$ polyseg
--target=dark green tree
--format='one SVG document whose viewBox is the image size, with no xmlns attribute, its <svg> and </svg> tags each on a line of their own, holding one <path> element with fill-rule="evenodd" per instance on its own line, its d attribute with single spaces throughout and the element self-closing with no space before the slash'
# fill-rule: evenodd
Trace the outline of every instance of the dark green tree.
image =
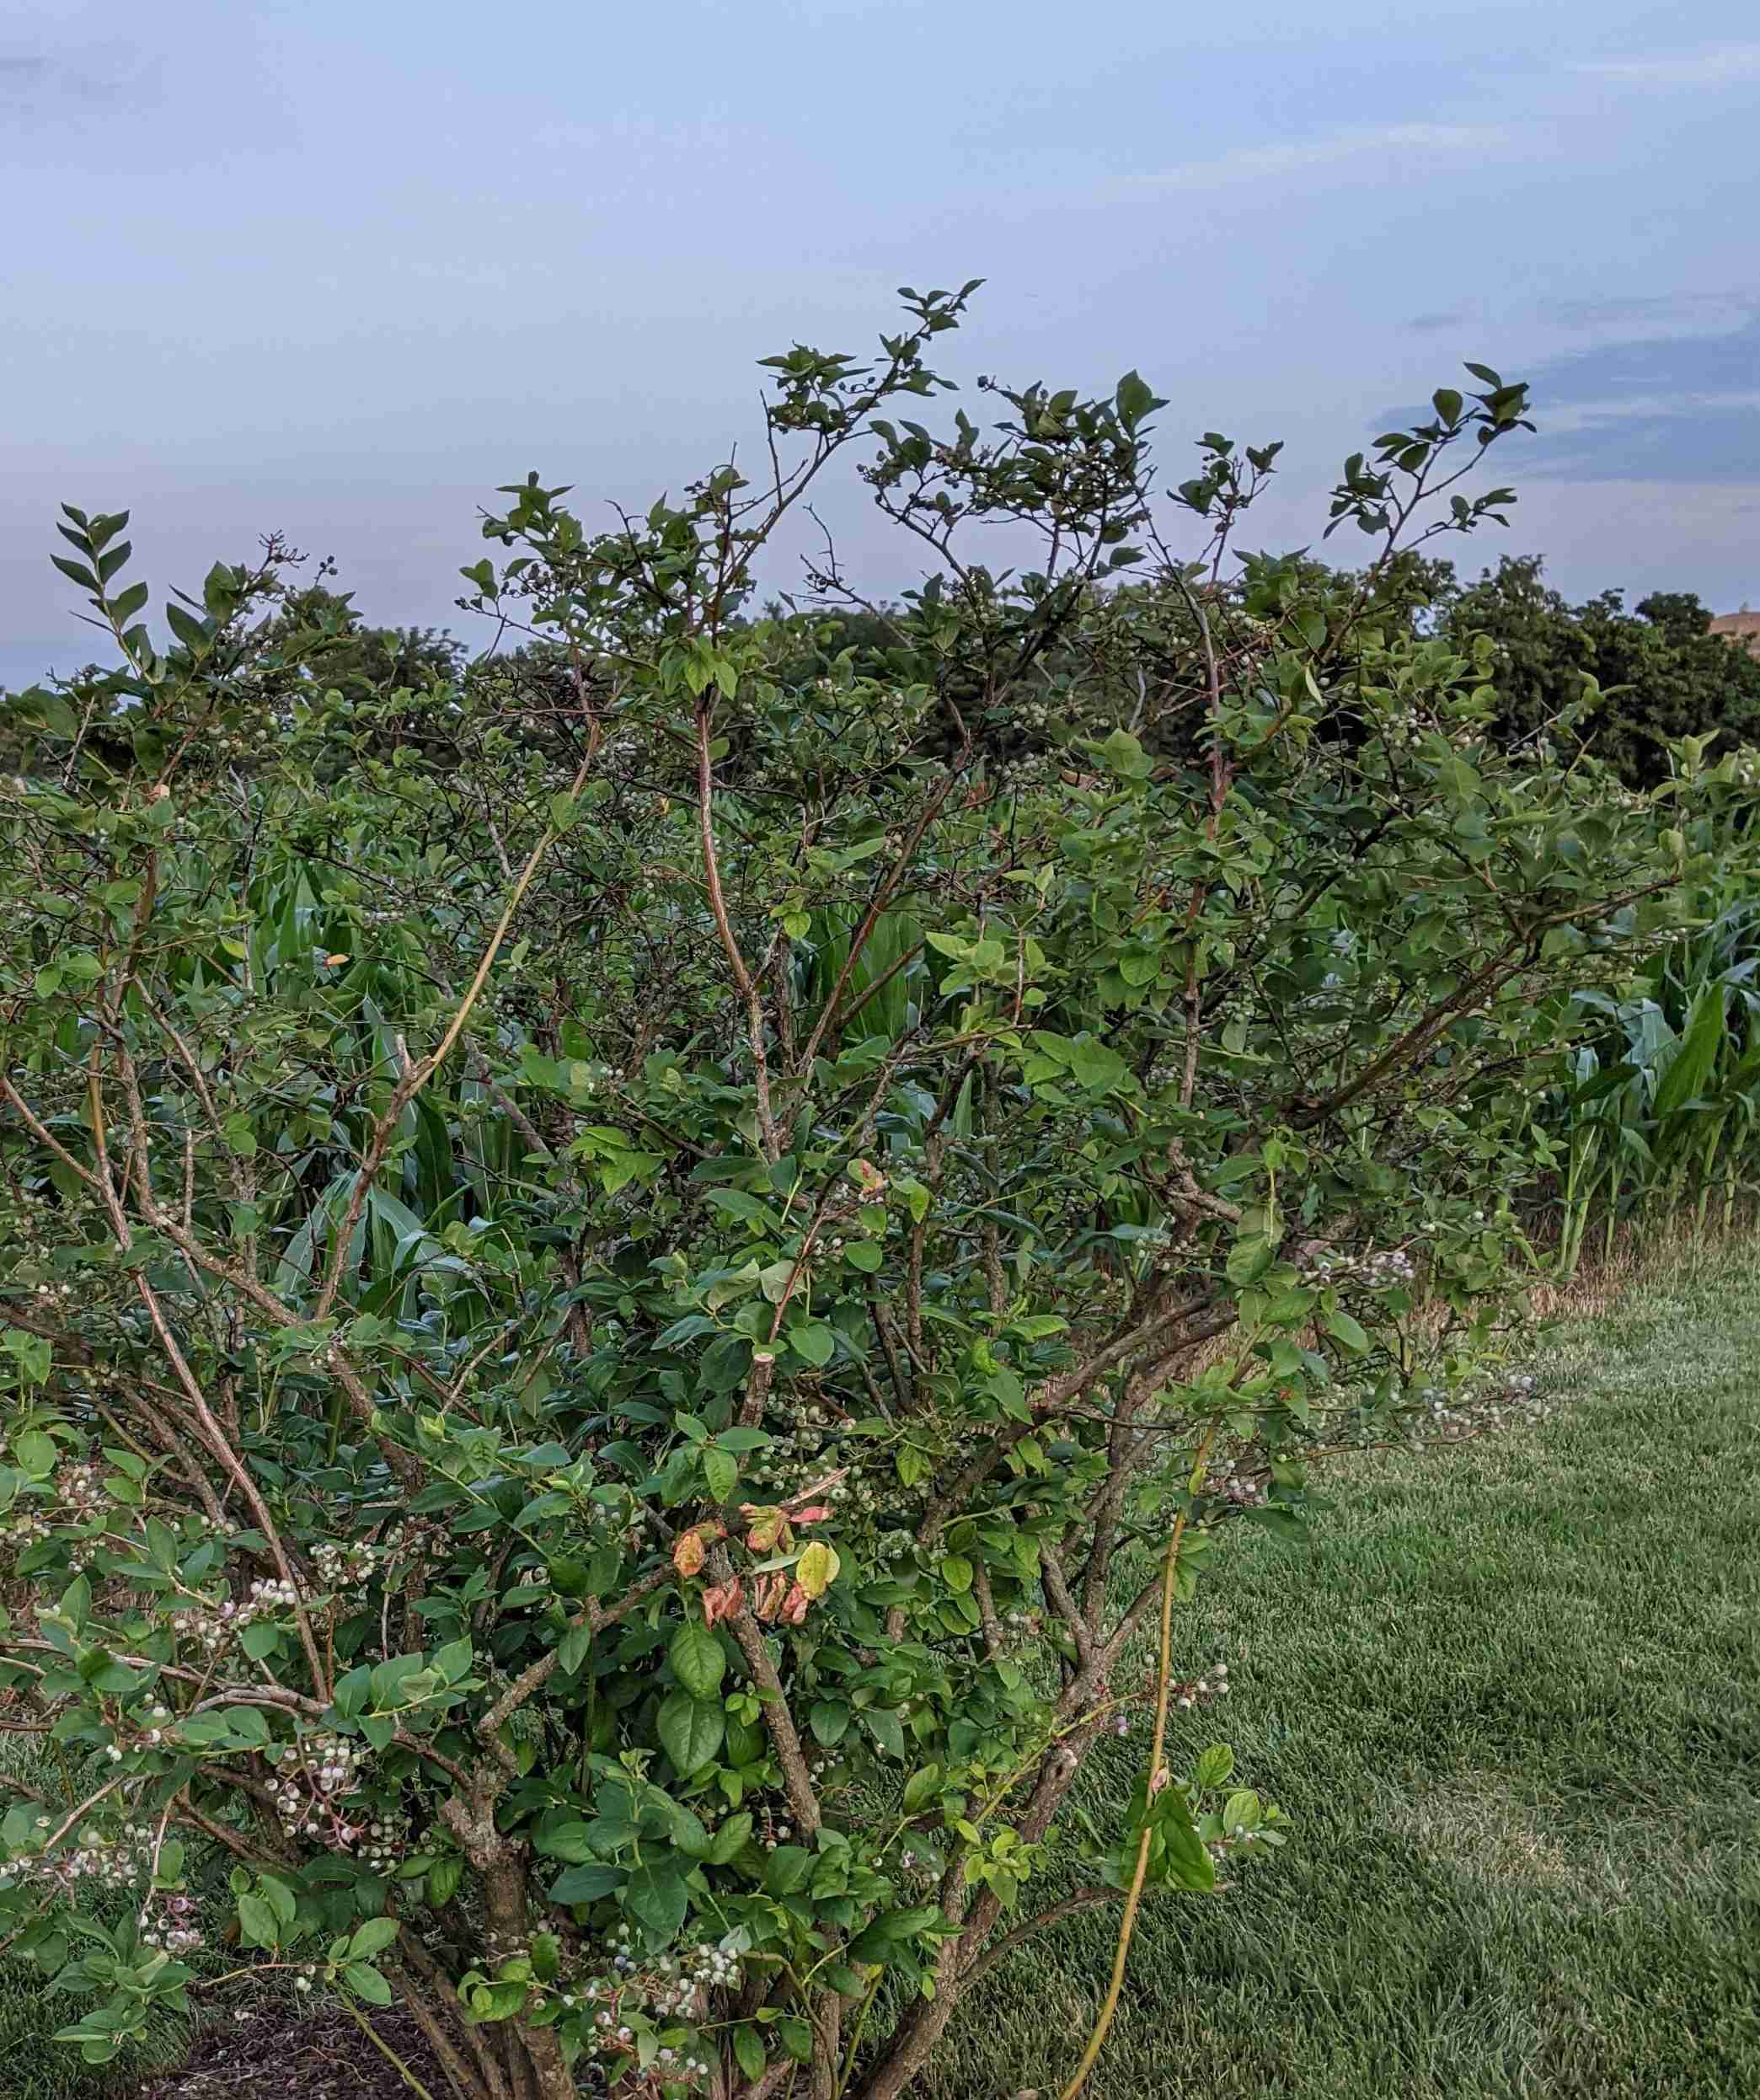
<svg viewBox="0 0 1760 2100">
<path fill-rule="evenodd" d="M 1556 737 L 1565 748 L 1583 739 L 1633 786 L 1649 787 L 1668 775 L 1667 740 L 1688 736 L 1720 737 L 1720 749 L 1752 740 L 1760 729 L 1760 662 L 1709 632 L 1710 615 L 1694 593 L 1656 593 L 1629 609 L 1618 591 L 1607 591 L 1575 607 L 1546 583 L 1539 556 L 1506 557 L 1476 583 L 1444 597 L 1441 629 L 1459 646 L 1483 635 L 1495 643 L 1496 734 L 1513 745 Z"/>
</svg>

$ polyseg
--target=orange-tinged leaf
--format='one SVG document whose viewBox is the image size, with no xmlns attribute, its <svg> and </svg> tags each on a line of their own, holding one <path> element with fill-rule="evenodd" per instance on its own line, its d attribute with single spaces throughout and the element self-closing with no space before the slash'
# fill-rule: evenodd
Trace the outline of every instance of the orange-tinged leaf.
<svg viewBox="0 0 1760 2100">
<path fill-rule="evenodd" d="M 750 1551 L 761 1553 L 773 1551 L 778 1543 L 786 1541 L 788 1521 L 783 1512 L 776 1508 L 753 1509 L 748 1506 L 746 1513 L 753 1519 L 747 1536 L 746 1543 Z"/>
<path fill-rule="evenodd" d="M 743 1586 L 740 1578 L 736 1578 L 727 1584 L 711 1587 L 703 1593 L 703 1603 L 705 1625 L 712 1628 L 721 1618 L 731 1616 L 738 1611 L 743 1597 Z"/>
</svg>

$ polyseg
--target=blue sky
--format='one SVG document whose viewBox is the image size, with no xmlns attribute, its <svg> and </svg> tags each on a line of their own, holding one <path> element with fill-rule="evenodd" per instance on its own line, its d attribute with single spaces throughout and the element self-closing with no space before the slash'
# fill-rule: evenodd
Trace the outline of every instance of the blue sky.
<svg viewBox="0 0 1760 2100">
<path fill-rule="evenodd" d="M 36 0 L 0 18 L 0 177 L 11 205 L 1 335 L 8 413 L 0 432 L 0 681 L 83 659 L 75 594 L 48 567 L 55 504 L 134 510 L 133 539 L 156 586 L 193 581 L 217 554 L 241 559 L 270 527 L 331 555 L 374 618 L 456 624 L 457 565 L 480 555 L 476 509 L 528 469 L 576 485 L 585 515 L 677 485 L 754 433 L 755 359 L 797 340 L 862 351 L 893 315 L 893 287 L 988 280 L 946 368 L 1099 388 L 1134 364 L 1164 395 L 1163 458 L 1181 474 L 1200 431 L 1286 440 L 1285 474 L 1256 538 L 1279 545 L 1316 536 L 1315 496 L 1344 453 L 1473 358 L 1534 382 L 1542 436 L 1500 453 L 1522 497 L 1504 546 L 1542 548 L 1565 589 L 1693 587 L 1720 608 L 1760 596 L 1760 33 L 1752 4 L 1631 5 L 1624 0 L 1421 0 L 1394 22 L 1383 0 L 1245 0 L 1233 7 L 1082 10 L 1030 0 L 679 0 L 665 8 L 389 0 Z M 917 564 L 849 499 L 830 512 L 852 566 L 875 589 L 909 583 Z"/>
</svg>

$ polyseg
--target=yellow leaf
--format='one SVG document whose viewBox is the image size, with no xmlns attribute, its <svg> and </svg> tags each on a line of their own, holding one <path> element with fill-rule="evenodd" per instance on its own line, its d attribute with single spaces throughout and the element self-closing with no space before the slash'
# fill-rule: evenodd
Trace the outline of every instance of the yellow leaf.
<svg viewBox="0 0 1760 2100">
<path fill-rule="evenodd" d="M 800 1586 L 810 1597 L 816 1599 L 822 1596 L 836 1578 L 840 1566 L 839 1558 L 834 1549 L 822 1541 L 816 1541 L 805 1549 L 796 1566 L 795 1577 Z"/>
</svg>

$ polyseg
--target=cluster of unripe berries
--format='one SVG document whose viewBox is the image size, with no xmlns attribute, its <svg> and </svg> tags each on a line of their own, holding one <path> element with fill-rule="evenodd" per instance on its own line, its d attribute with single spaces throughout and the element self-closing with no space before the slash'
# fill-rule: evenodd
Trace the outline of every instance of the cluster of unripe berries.
<svg viewBox="0 0 1760 2100">
<path fill-rule="evenodd" d="M 187 1953 L 205 1945 L 203 1934 L 197 1921 L 198 1899 L 191 1894 L 174 1894 L 157 1895 L 139 1910 L 136 1921 L 142 1942 L 172 1955 Z"/>
<path fill-rule="evenodd" d="M 337 1543 L 325 1540 L 313 1547 L 311 1556 L 313 1571 L 321 1586 L 332 1591 L 358 1585 L 368 1579 L 381 1556 L 379 1550 L 365 1542 Z"/>
<path fill-rule="evenodd" d="M 1420 1396 L 1424 1407 L 1415 1421 L 1414 1433 L 1421 1438 L 1426 1432 L 1442 1440 L 1461 1440 L 1486 1429 L 1501 1427 L 1510 1417 L 1534 1416 L 1538 1404 L 1538 1380 L 1533 1374 L 1505 1374 L 1497 1378 L 1468 1384 L 1452 1396 L 1436 1387 L 1425 1388 Z"/>
<path fill-rule="evenodd" d="M 355 1851 L 369 1866 L 390 1866 L 399 1855 L 402 1835 L 395 1819 L 375 1819 L 364 1811 L 345 1812 L 340 1804 L 356 1788 L 361 1769 L 369 1754 L 364 1745 L 332 1732 L 320 1731 L 265 1753 L 272 1771 L 268 1789 L 284 1832 L 290 1837 L 316 1838 L 339 1849 Z"/>
<path fill-rule="evenodd" d="M 1170 1688 L 1170 1702 L 1178 1710 L 1185 1711 L 1210 1704 L 1228 1694 L 1228 1664 L 1224 1661 L 1217 1661 L 1197 1678 L 1176 1684 Z"/>
<path fill-rule="evenodd" d="M 1239 1508 L 1255 1508 L 1264 1505 L 1269 1496 L 1269 1476 L 1249 1475 L 1244 1469 L 1245 1460 L 1228 1458 L 1212 1466 L 1206 1476 L 1203 1486 L 1204 1495 Z"/>
<path fill-rule="evenodd" d="M 162 1704 L 156 1702 L 135 1719 L 135 1747 L 142 1749 L 156 1749 L 163 1744 L 166 1728 L 173 1718 L 169 1710 Z M 106 1755 L 111 1762 L 119 1762 L 124 1754 L 124 1745 L 113 1741 L 107 1748 Z"/>
<path fill-rule="evenodd" d="M 609 1969 L 560 1991 L 564 2009 L 586 2015 L 591 2045 L 604 2057 L 634 2056 L 635 2034 L 631 2018 L 695 2020 L 703 2015 L 710 1993 L 730 1990 L 740 1982 L 740 1960 L 727 1938 L 715 1943 L 703 1942 L 644 1962 L 628 1924 L 620 1922 L 613 1937 Z M 653 2075 L 663 2083 L 689 2083 L 709 2076 L 709 2060 L 674 2046 L 662 2046 L 655 2060 Z"/>
<path fill-rule="evenodd" d="M 825 1406 L 814 1403 L 789 1418 L 789 1426 L 772 1429 L 770 1444 L 753 1460 L 746 1475 L 753 1487 L 781 1491 L 798 1484 L 800 1466 L 811 1462 L 822 1450 L 832 1429 L 833 1417 Z"/>
<path fill-rule="evenodd" d="M 73 1460 L 60 1468 L 54 1476 L 56 1491 L 62 1505 L 78 1516 L 88 1516 L 104 1506 L 108 1499 L 99 1470 L 85 1460 Z"/>
<path fill-rule="evenodd" d="M 19 1554 L 37 1541 L 50 1536 L 55 1523 L 82 1523 L 105 1508 L 108 1500 L 99 1471 L 84 1460 L 71 1460 L 58 1468 L 53 1477 L 57 1508 L 37 1503 L 19 1502 L 0 1523 L 0 1533 Z M 70 1540 L 67 1559 L 75 1573 L 90 1567 L 101 1541 L 95 1536 Z"/>
<path fill-rule="evenodd" d="M 1410 1253 L 1404 1248 L 1370 1250 L 1351 1256 L 1320 1247 L 1306 1254 L 1297 1265 L 1303 1274 L 1316 1283 L 1356 1284 L 1371 1291 L 1410 1284 L 1415 1279 L 1416 1267 Z"/>
<path fill-rule="evenodd" d="M 105 1888 L 131 1888 L 138 1882 L 149 1856 L 152 1835 L 150 1826 L 130 1821 L 109 1834 L 88 1828 L 81 1830 L 74 1849 L 33 1856 L 17 1853 L 8 1859 L 0 1877 L 0 1888 L 29 1881 L 41 1882 L 67 1894 L 84 1882 Z M 51 1817 L 45 1813 L 35 1818 L 35 1827 L 45 1840 L 56 1826 Z"/>
<path fill-rule="evenodd" d="M 0 1535 L 4 1535 L 17 1553 L 21 1553 L 32 1544 L 50 1535 L 51 1527 L 50 1519 L 39 1505 L 19 1503 L 0 1524 Z"/>
<path fill-rule="evenodd" d="M 213 1654 L 233 1642 L 249 1624 L 290 1612 L 299 1601 L 299 1593 L 293 1583 L 284 1578 L 254 1578 L 243 1599 L 207 1599 L 185 1606 L 172 1615 L 171 1623 L 179 1636 Z"/>
</svg>

